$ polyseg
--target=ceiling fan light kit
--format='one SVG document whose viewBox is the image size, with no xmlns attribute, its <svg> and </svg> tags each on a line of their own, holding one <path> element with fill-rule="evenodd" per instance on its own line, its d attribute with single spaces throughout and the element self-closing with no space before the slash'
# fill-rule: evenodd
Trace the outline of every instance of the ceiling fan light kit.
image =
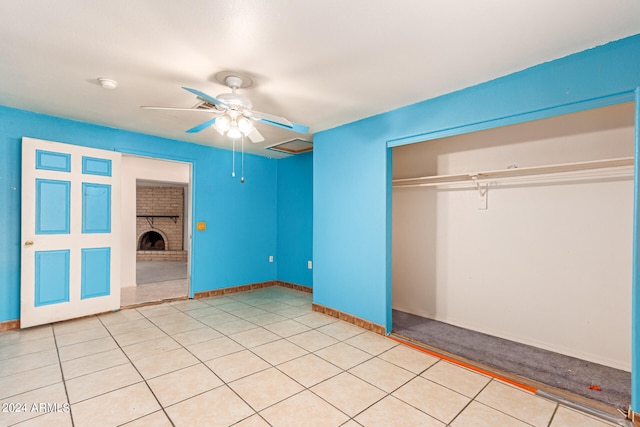
<svg viewBox="0 0 640 427">
<path fill-rule="evenodd" d="M 193 94 L 198 98 L 199 102 L 194 108 L 162 107 L 144 106 L 140 108 L 147 109 L 184 111 L 205 111 L 218 116 L 208 120 L 186 131 L 188 133 L 197 133 L 211 126 L 222 135 L 235 139 L 246 136 L 254 143 L 263 142 L 265 139 L 255 127 L 253 122 L 258 122 L 304 134 L 308 133 L 309 127 L 292 122 L 283 117 L 252 110 L 253 106 L 249 98 L 241 94 L 237 93 L 237 89 L 250 87 L 253 83 L 250 78 L 239 73 L 228 71 L 216 73 L 216 80 L 224 84 L 231 89 L 231 93 L 224 93 L 214 97 L 196 89 L 181 87 L 185 90 Z"/>
</svg>

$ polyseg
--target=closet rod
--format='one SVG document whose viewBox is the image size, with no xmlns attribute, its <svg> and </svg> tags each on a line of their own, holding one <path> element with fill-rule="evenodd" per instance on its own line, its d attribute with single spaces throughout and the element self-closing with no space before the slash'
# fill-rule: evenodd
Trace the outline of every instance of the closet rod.
<svg viewBox="0 0 640 427">
<path fill-rule="evenodd" d="M 449 175 L 426 176 L 422 177 L 396 179 L 391 180 L 395 187 L 412 186 L 424 186 L 470 182 L 476 179 L 484 179 L 518 177 L 567 172 L 571 172 L 610 168 L 633 166 L 634 162 L 633 157 L 626 157 L 610 159 L 539 166 L 497 170 L 472 173 Z"/>
</svg>

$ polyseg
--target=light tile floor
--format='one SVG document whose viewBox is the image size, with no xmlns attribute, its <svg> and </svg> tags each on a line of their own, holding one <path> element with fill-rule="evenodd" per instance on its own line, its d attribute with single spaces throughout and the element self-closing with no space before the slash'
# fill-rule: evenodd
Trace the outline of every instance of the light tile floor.
<svg viewBox="0 0 640 427">
<path fill-rule="evenodd" d="M 600 427 L 613 425 L 405 346 L 394 341 L 311 310 L 311 295 L 278 287 L 210 299 L 177 301 L 0 334 L 0 425 L 59 426 L 269 426 L 492 426 Z"/>
</svg>

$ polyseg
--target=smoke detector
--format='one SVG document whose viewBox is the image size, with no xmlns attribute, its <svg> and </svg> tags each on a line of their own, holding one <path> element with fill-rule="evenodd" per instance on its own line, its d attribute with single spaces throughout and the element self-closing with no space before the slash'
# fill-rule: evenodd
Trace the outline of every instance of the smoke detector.
<svg viewBox="0 0 640 427">
<path fill-rule="evenodd" d="M 97 80 L 101 86 L 102 88 L 111 90 L 115 89 L 118 85 L 118 82 L 109 78 L 99 77 Z"/>
</svg>

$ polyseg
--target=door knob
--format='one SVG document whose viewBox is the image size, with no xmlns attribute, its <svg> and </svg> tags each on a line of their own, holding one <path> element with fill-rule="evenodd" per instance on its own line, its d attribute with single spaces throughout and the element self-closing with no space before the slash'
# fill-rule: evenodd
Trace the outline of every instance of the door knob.
<svg viewBox="0 0 640 427">
<path fill-rule="evenodd" d="M 35 243 L 33 241 L 29 240 L 25 242 L 25 246 L 31 246 Z"/>
</svg>

